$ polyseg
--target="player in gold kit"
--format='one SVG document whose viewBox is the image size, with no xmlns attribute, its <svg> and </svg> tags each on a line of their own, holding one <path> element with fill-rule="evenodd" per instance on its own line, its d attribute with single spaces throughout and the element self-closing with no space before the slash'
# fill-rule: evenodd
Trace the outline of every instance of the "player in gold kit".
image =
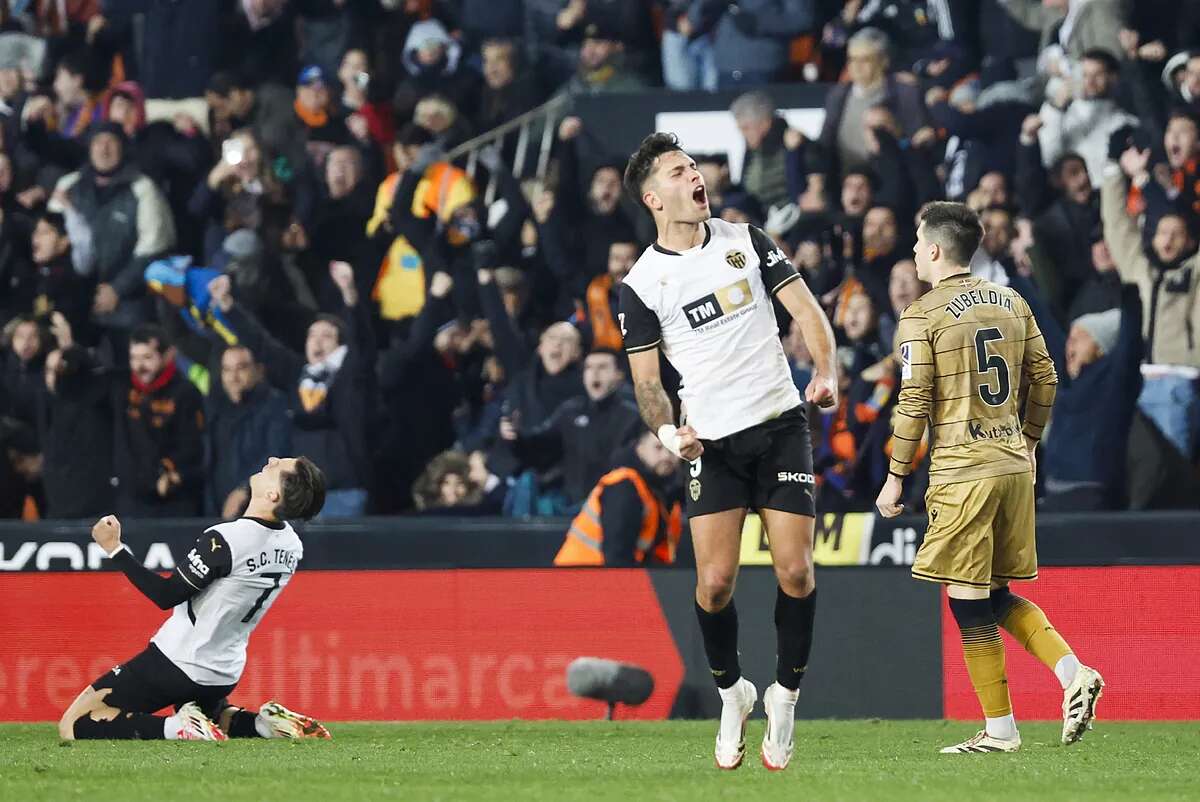
<svg viewBox="0 0 1200 802">
<path fill-rule="evenodd" d="M 942 753 L 1013 752 L 1021 746 L 1006 683 L 1004 646 L 997 627 L 1002 627 L 1056 674 L 1064 690 L 1062 742 L 1075 743 L 1089 727 L 1104 683 L 1098 672 L 1080 663 L 1037 605 L 1010 592 L 1008 582 L 1037 578 L 1034 518 L 1034 454 L 1054 400 L 1057 377 L 1044 341 L 1027 303 L 1016 291 L 972 276 L 967 267 L 984 233 L 977 215 L 960 203 L 930 203 L 921 213 L 914 252 L 919 278 L 933 285 L 930 291 L 907 307 L 899 322 L 896 338 L 903 381 L 894 420 L 894 443 L 888 477 L 877 499 L 877 508 L 885 518 L 900 514 L 903 479 L 910 473 L 914 454 L 928 424 L 930 432 L 930 486 L 926 496 L 929 526 L 912 568 L 913 577 L 948 585 L 949 605 L 960 629 L 967 669 L 987 720 L 984 731 Z M 1017 394 L 1025 380 L 1029 386 L 1023 426 L 1019 416 Z"/>
</svg>

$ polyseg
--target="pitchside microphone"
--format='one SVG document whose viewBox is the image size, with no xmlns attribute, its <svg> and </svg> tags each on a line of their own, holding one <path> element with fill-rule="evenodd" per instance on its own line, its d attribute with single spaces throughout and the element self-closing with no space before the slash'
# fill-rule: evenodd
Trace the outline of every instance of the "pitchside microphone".
<svg viewBox="0 0 1200 802">
<path fill-rule="evenodd" d="M 606 719 L 612 720 L 616 705 L 622 703 L 633 706 L 640 705 L 650 697 L 654 688 L 653 676 L 643 668 L 606 659 L 591 657 L 580 657 L 569 663 L 566 672 L 567 687 L 574 695 L 604 702 L 608 705 Z"/>
</svg>

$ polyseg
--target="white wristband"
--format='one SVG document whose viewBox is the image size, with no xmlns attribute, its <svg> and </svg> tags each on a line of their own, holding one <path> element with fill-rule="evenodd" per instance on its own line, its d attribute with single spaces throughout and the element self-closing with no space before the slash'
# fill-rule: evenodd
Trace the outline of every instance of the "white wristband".
<svg viewBox="0 0 1200 802">
<path fill-rule="evenodd" d="M 664 447 L 677 457 L 682 458 L 680 451 L 679 438 L 677 432 L 677 427 L 671 424 L 664 424 L 657 430 L 657 435 Z"/>
</svg>

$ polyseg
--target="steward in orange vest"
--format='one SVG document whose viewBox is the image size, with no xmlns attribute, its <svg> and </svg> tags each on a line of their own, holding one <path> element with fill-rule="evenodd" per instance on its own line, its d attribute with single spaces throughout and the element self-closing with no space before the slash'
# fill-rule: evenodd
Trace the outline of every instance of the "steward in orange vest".
<svg viewBox="0 0 1200 802">
<path fill-rule="evenodd" d="M 554 561 L 557 566 L 594 566 L 629 567 L 650 564 L 670 564 L 674 562 L 682 527 L 680 503 L 675 499 L 679 489 L 678 459 L 665 449 L 653 433 L 645 430 L 632 449 L 623 452 L 616 468 L 603 476 L 572 523 L 563 544 Z"/>
<path fill-rule="evenodd" d="M 587 287 L 584 302 L 577 302 L 577 319 L 581 324 L 585 319 L 591 330 L 592 349 L 606 349 L 621 352 L 623 348 L 623 340 L 617 314 L 619 286 L 638 258 L 638 248 L 634 242 L 616 241 L 609 246 L 607 272 L 591 280 Z"/>
</svg>

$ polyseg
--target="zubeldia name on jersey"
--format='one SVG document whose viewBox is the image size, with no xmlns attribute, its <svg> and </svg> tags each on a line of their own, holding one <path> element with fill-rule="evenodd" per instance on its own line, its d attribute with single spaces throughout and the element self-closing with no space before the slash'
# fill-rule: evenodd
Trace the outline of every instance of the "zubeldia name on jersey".
<svg viewBox="0 0 1200 802">
<path fill-rule="evenodd" d="M 975 306 L 987 304 L 994 305 L 1011 312 L 1012 308 L 1011 297 L 999 291 L 992 289 L 973 289 L 966 292 L 961 293 L 950 300 L 945 307 L 945 311 L 957 320 L 969 309 Z"/>
</svg>

